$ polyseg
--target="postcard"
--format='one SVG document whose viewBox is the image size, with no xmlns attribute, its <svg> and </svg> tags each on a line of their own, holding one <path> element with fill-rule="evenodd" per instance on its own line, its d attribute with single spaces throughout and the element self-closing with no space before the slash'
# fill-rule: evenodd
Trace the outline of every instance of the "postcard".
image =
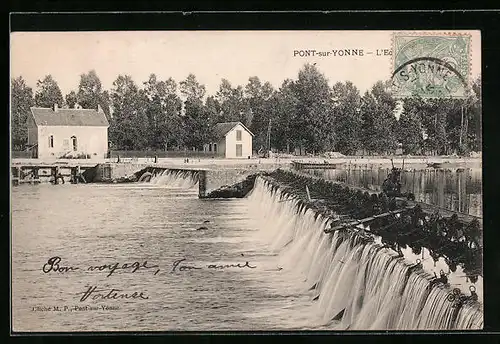
<svg viewBox="0 0 500 344">
<path fill-rule="evenodd" d="M 473 30 L 393 31 L 141 31 L 11 32 L 11 39 L 11 333 L 162 331 L 236 331 L 471 330 L 483 328 L 481 33 Z"/>
</svg>

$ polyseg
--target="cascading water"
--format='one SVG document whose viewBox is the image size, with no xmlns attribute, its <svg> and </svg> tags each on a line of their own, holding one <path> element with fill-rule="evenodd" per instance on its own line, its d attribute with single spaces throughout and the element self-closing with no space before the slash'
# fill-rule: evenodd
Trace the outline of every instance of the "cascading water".
<svg viewBox="0 0 500 344">
<path fill-rule="evenodd" d="M 316 314 L 323 324 L 336 330 L 401 330 L 480 329 L 483 325 L 483 312 L 478 304 L 464 304 L 458 308 L 448 298 L 450 291 L 440 285 L 430 286 L 431 276 L 421 269 L 413 269 L 411 264 L 391 250 L 373 242 L 364 241 L 356 234 L 346 231 L 325 234 L 323 230 L 330 225 L 328 220 L 301 205 L 300 201 L 259 176 L 249 197 L 251 209 L 263 222 L 261 234 L 269 243 L 269 248 L 278 255 L 280 265 L 302 276 L 304 293 L 311 293 L 311 302 L 315 302 Z"/>
<path fill-rule="evenodd" d="M 189 189 L 193 188 L 197 185 L 198 181 L 195 172 L 178 170 L 169 170 L 167 169 L 153 175 L 150 180 L 150 184 L 160 185 L 175 188 Z"/>
</svg>

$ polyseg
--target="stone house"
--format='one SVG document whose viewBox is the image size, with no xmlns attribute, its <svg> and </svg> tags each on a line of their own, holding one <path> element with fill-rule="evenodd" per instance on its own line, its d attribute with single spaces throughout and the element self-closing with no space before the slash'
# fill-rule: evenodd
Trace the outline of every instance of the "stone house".
<svg viewBox="0 0 500 344">
<path fill-rule="evenodd" d="M 100 107 L 97 109 L 68 109 L 58 108 L 56 103 L 52 108 L 46 108 L 32 107 L 27 123 L 28 131 L 28 144 L 32 153 L 32 157 L 41 159 L 48 158 L 55 158 L 76 157 L 105 158 L 108 151 L 108 130 L 109 124 L 104 113 Z"/>
<path fill-rule="evenodd" d="M 203 150 L 207 153 L 211 153 L 215 156 L 227 158 L 242 158 L 247 159 L 252 157 L 252 143 L 254 134 L 240 122 L 226 122 L 216 124 L 214 128 L 214 142 L 204 144 Z"/>
</svg>

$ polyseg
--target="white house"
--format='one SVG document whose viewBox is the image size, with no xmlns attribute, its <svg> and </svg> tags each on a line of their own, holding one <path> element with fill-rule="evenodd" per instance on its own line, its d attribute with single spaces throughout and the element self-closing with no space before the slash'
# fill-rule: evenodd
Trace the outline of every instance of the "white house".
<svg viewBox="0 0 500 344">
<path fill-rule="evenodd" d="M 204 145 L 204 151 L 207 152 L 212 153 L 217 156 L 222 156 L 226 158 L 244 158 L 246 159 L 252 156 L 252 142 L 254 134 L 240 122 L 226 122 L 216 124 L 214 128 L 215 142 L 209 143 Z"/>
<path fill-rule="evenodd" d="M 66 109 L 58 108 L 57 104 L 50 108 L 45 108 L 31 107 L 31 116 L 28 116 L 28 145 L 32 150 L 32 156 L 35 158 L 57 158 L 82 155 L 100 158 L 104 158 L 108 151 L 108 130 L 109 124 L 104 113 L 100 107 L 97 109 Z"/>
</svg>

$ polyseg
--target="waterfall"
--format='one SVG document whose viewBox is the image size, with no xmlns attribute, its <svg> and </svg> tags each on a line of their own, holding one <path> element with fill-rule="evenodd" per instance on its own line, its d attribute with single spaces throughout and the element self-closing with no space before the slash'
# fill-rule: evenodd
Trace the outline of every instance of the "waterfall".
<svg viewBox="0 0 500 344">
<path fill-rule="evenodd" d="M 250 211 L 254 212 L 262 222 L 259 233 L 269 244 L 269 249 L 277 254 L 281 266 L 303 277 L 303 293 L 309 293 L 317 315 L 323 325 L 339 330 L 415 330 L 480 329 L 483 325 L 483 313 L 479 304 L 467 304 L 457 307 L 447 298 L 450 291 L 441 285 L 430 286 L 431 275 L 421 269 L 411 269 L 412 264 L 392 251 L 376 243 L 363 241 L 359 236 L 349 231 L 335 232 L 326 235 L 323 230 L 330 225 L 329 220 L 303 206 L 302 202 L 289 193 L 259 177 L 249 198 Z"/>
<path fill-rule="evenodd" d="M 198 182 L 196 172 L 187 171 L 179 170 L 169 170 L 167 169 L 155 174 L 151 178 L 150 183 L 153 184 L 165 186 L 173 188 L 177 188 L 190 189 L 195 187 Z"/>
</svg>

